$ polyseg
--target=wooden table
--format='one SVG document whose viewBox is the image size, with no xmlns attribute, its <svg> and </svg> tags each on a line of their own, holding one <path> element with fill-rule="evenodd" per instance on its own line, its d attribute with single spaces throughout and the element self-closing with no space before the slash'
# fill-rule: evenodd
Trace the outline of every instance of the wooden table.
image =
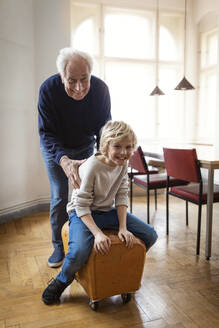
<svg viewBox="0 0 219 328">
<path fill-rule="evenodd" d="M 213 212 L 213 197 L 214 175 L 214 170 L 219 169 L 219 160 L 216 160 L 214 155 L 209 153 L 209 154 L 202 153 L 202 151 L 197 151 L 198 156 L 200 163 L 200 167 L 208 170 L 208 181 L 207 204 L 206 227 L 206 236 L 205 253 L 206 259 L 210 259 L 211 255 L 212 241 L 212 234 Z M 144 152 L 144 155 L 148 157 L 152 157 L 151 164 L 155 166 L 156 166 L 156 160 L 158 160 L 159 167 L 163 161 L 163 167 L 164 165 L 164 161 L 163 157 L 162 150 L 159 151 L 148 152 Z M 183 147 L 186 148 L 190 148 L 188 147 Z M 219 156 L 216 157 L 219 158 Z M 197 147 L 192 147 L 195 148 Z M 211 158 L 209 159 L 206 158 Z"/>
<path fill-rule="evenodd" d="M 211 255 L 212 239 L 212 233 L 213 203 L 213 196 L 214 176 L 214 171 L 215 169 L 219 169 L 219 160 L 205 160 L 199 159 L 201 168 L 209 169 L 208 170 L 208 183 L 207 202 L 207 206 L 206 227 L 206 238 L 205 253 L 206 259 L 210 259 Z"/>
</svg>

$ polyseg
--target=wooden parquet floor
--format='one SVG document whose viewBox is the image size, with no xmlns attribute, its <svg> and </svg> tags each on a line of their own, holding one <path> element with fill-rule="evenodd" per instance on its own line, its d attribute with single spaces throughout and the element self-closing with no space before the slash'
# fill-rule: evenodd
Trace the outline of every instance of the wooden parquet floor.
<svg viewBox="0 0 219 328">
<path fill-rule="evenodd" d="M 88 297 L 77 282 L 73 282 L 62 295 L 60 305 L 50 306 L 44 305 L 41 300 L 41 294 L 51 277 L 55 277 L 60 269 L 52 269 L 47 266 L 47 260 L 52 250 L 50 239 L 50 226 L 47 212 L 43 212 L 8 223 L 0 225 L 0 328 L 38 328 L 42 327 L 53 328 L 67 328 L 71 327 L 82 328 L 97 328 L 112 327 L 116 328 L 131 327 L 164 328 L 168 327 L 175 328 L 214 328 L 219 327 L 219 224 L 218 220 L 219 212 L 219 204 L 214 204 L 213 243 L 213 253 L 210 261 L 205 261 L 205 207 L 203 211 L 201 247 L 201 254 L 198 258 L 195 254 L 197 206 L 189 205 L 189 228 L 185 224 L 185 203 L 180 200 L 170 200 L 170 234 L 168 239 L 165 234 L 165 196 L 161 193 L 158 197 L 158 209 L 155 214 L 153 204 L 151 204 L 151 222 L 157 230 L 159 238 L 156 244 L 148 253 L 141 287 L 135 294 L 128 304 L 123 305 L 120 295 L 105 299 L 101 301 L 97 312 L 92 311 L 88 305 Z M 134 201 L 134 213 L 144 220 L 146 211 L 145 197 L 136 197 Z"/>
</svg>

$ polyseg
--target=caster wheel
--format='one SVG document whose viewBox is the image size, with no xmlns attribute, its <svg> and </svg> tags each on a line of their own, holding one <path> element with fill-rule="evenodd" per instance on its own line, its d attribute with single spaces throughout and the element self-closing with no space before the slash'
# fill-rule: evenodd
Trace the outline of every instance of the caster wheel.
<svg viewBox="0 0 219 328">
<path fill-rule="evenodd" d="M 89 305 L 93 311 L 97 311 L 98 307 L 98 303 L 99 302 L 95 301 L 90 300 L 89 303 Z"/>
<path fill-rule="evenodd" d="M 125 294 L 121 294 L 122 299 L 123 303 L 124 304 L 128 303 L 131 299 L 131 294 L 129 293 Z"/>
</svg>

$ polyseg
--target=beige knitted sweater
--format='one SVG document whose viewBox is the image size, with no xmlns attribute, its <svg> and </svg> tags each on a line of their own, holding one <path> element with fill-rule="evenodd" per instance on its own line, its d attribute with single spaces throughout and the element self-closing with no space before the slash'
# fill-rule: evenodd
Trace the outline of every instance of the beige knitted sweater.
<svg viewBox="0 0 219 328">
<path fill-rule="evenodd" d="M 77 216 L 80 217 L 94 210 L 105 211 L 111 210 L 113 206 L 123 205 L 128 206 L 128 184 L 127 165 L 123 166 L 117 166 L 113 167 L 103 163 L 99 159 L 95 158 L 97 154 L 92 156 L 79 167 L 79 173 L 81 180 L 81 184 L 80 189 L 73 189 L 71 200 L 67 205 L 67 211 L 69 215 L 71 211 L 76 210 Z"/>
</svg>

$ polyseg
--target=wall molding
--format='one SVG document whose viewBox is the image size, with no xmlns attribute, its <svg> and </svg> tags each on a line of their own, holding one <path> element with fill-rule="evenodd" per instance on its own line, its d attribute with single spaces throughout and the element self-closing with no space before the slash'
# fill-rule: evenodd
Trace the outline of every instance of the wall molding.
<svg viewBox="0 0 219 328">
<path fill-rule="evenodd" d="M 7 223 L 7 222 L 15 220 L 28 215 L 43 211 L 47 211 L 49 210 L 50 202 L 50 198 L 41 198 L 37 199 L 21 203 L 8 207 L 9 208 L 0 209 L 0 224 Z"/>
<path fill-rule="evenodd" d="M 16 220 L 25 216 L 31 215 L 40 212 L 45 211 L 49 211 L 50 205 L 50 198 L 46 197 L 48 198 L 41 198 L 21 203 L 2 209 L 0 209 L 0 224 L 6 223 L 11 221 Z M 145 196 L 145 190 L 133 184 L 133 193 L 135 197 L 138 196 Z M 164 192 L 162 191 L 157 191 L 160 192 Z"/>
</svg>

